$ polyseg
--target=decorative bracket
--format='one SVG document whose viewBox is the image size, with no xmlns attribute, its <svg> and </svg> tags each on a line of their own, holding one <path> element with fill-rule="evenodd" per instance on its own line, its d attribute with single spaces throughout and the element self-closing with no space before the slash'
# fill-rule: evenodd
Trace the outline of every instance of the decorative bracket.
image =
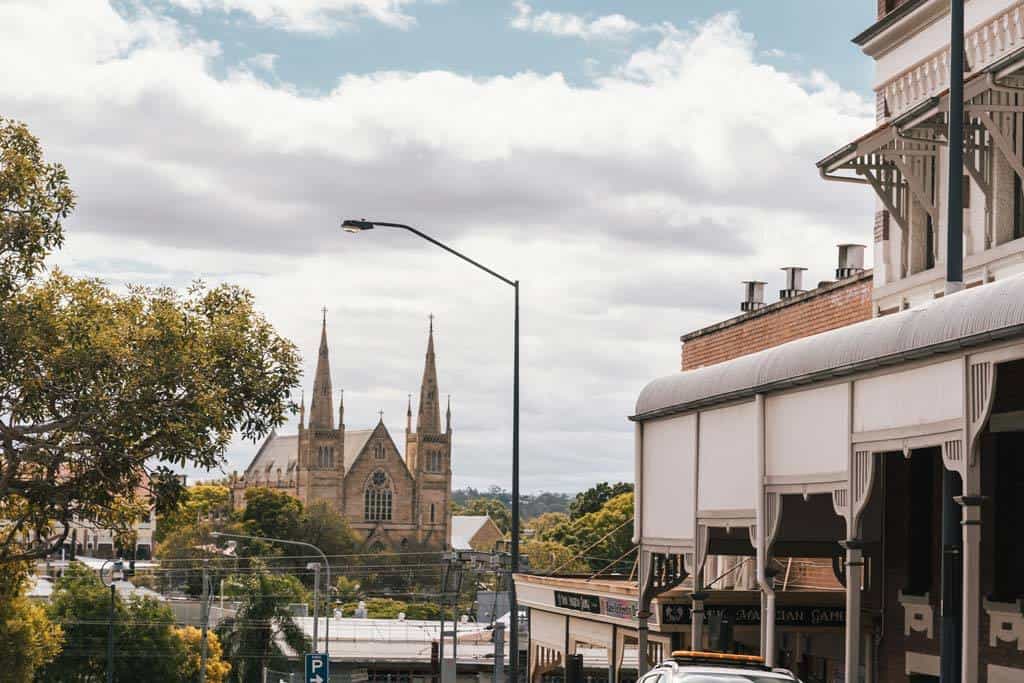
<svg viewBox="0 0 1024 683">
<path fill-rule="evenodd" d="M 904 608 L 904 635 L 909 637 L 912 631 L 924 633 L 926 638 L 930 640 L 934 638 L 934 608 L 930 602 L 930 594 L 926 592 L 923 596 L 907 595 L 900 590 L 898 594 L 898 601 Z"/>
<path fill-rule="evenodd" d="M 983 608 L 989 617 L 989 647 L 997 647 L 998 642 L 1016 643 L 1018 652 L 1024 652 L 1024 616 L 1017 604 L 993 602 L 983 599 Z"/>
<path fill-rule="evenodd" d="M 849 478 L 847 486 L 833 489 L 832 494 L 833 507 L 837 515 L 842 516 L 846 520 L 848 528 L 848 538 L 859 538 L 858 530 L 860 518 L 872 492 L 874 479 L 874 453 L 869 450 L 856 450 L 851 454 L 849 472 Z"/>
</svg>

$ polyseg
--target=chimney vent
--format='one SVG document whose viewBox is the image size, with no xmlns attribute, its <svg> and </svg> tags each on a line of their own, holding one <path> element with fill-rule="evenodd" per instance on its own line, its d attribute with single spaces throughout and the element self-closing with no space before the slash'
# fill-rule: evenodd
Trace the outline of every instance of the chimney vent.
<svg viewBox="0 0 1024 683">
<path fill-rule="evenodd" d="M 806 268 L 794 266 L 781 268 L 786 272 L 786 285 L 785 289 L 780 290 L 780 299 L 787 300 L 805 292 L 802 285 L 803 275 Z"/>
<path fill-rule="evenodd" d="M 744 281 L 743 283 L 745 292 L 744 299 L 741 303 L 741 311 L 746 312 L 750 312 L 755 311 L 764 307 L 764 292 L 765 282 L 757 281 Z"/>
<path fill-rule="evenodd" d="M 836 279 L 843 279 L 857 275 L 864 271 L 864 263 L 865 245 L 859 244 L 838 244 L 838 263 L 836 271 Z"/>
</svg>

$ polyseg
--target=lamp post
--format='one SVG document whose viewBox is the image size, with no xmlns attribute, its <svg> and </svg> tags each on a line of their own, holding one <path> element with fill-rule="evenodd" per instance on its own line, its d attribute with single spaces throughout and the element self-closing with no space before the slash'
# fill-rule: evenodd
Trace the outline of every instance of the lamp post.
<svg viewBox="0 0 1024 683">
<path fill-rule="evenodd" d="M 417 229 L 405 224 L 375 221 L 363 219 L 345 219 L 340 227 L 347 232 L 354 233 L 364 232 L 379 227 L 385 227 L 405 230 L 423 239 L 474 266 L 513 288 L 514 292 L 514 339 L 513 362 L 513 418 L 512 451 L 512 494 L 511 561 L 513 574 L 519 570 L 520 509 L 519 501 L 519 320 L 519 281 L 508 278 L 487 267 Z M 509 638 L 510 660 L 510 676 L 512 683 L 518 683 L 518 606 L 516 598 L 514 580 L 509 585 L 510 605 L 510 627 Z"/>
<path fill-rule="evenodd" d="M 115 616 L 115 601 L 116 591 L 113 574 L 112 576 L 109 584 L 103 579 L 104 571 L 107 565 L 113 563 L 112 571 L 121 572 L 123 577 L 123 563 L 122 559 L 112 560 L 107 559 L 101 566 L 99 574 L 101 582 L 109 586 L 110 592 L 110 597 L 108 623 L 106 678 L 107 683 L 112 683 L 113 679 L 114 622 Z"/>
<path fill-rule="evenodd" d="M 299 546 L 312 549 L 320 555 L 324 564 L 328 586 L 331 585 L 330 565 L 325 554 L 318 547 L 308 543 L 292 540 L 222 532 L 211 532 L 210 535 L 215 538 L 231 538 L 264 541 Z M 317 628 L 318 622 L 319 590 L 318 569 L 316 575 L 317 579 L 314 594 L 314 632 L 313 645 L 314 651 L 319 652 L 318 632 Z M 329 645 L 330 637 L 329 633 L 330 615 L 330 608 L 326 612 L 324 652 L 329 657 Z M 330 595 L 330 589 L 327 594 Z"/>
</svg>

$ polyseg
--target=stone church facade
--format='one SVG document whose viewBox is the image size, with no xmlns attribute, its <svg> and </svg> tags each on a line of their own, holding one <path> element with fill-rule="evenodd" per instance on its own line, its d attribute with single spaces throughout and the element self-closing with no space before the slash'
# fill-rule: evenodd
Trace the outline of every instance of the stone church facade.
<svg viewBox="0 0 1024 683">
<path fill-rule="evenodd" d="M 443 432 L 432 324 L 431 320 L 416 422 L 414 429 L 411 397 L 407 408 L 404 458 L 382 419 L 371 429 L 351 430 L 345 426 L 343 391 L 340 396 L 336 423 L 335 417 L 325 317 L 323 325 L 308 421 L 303 398 L 297 434 L 284 435 L 273 432 L 266 438 L 242 476 L 233 476 L 232 496 L 235 509 L 242 508 L 247 487 L 267 487 L 288 492 L 306 505 L 323 500 L 345 517 L 353 530 L 362 537 L 366 548 L 399 550 L 415 547 L 446 550 L 451 544 L 450 500 L 451 492 L 451 413 L 449 400 Z"/>
</svg>

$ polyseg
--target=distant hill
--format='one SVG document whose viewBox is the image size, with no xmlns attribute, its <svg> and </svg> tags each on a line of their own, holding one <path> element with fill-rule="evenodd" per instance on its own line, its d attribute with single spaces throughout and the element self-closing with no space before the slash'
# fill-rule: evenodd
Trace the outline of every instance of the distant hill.
<svg viewBox="0 0 1024 683">
<path fill-rule="evenodd" d="M 548 492 L 542 492 L 537 494 L 521 494 L 520 499 L 520 512 L 523 520 L 527 520 L 548 512 L 558 512 L 567 513 L 571 502 L 576 498 L 575 494 Z M 486 498 L 497 500 L 506 506 L 511 506 L 511 493 L 494 485 L 485 491 L 480 491 L 470 486 L 452 491 L 452 503 L 458 506 L 464 506 L 470 501 L 475 499 Z"/>
</svg>

